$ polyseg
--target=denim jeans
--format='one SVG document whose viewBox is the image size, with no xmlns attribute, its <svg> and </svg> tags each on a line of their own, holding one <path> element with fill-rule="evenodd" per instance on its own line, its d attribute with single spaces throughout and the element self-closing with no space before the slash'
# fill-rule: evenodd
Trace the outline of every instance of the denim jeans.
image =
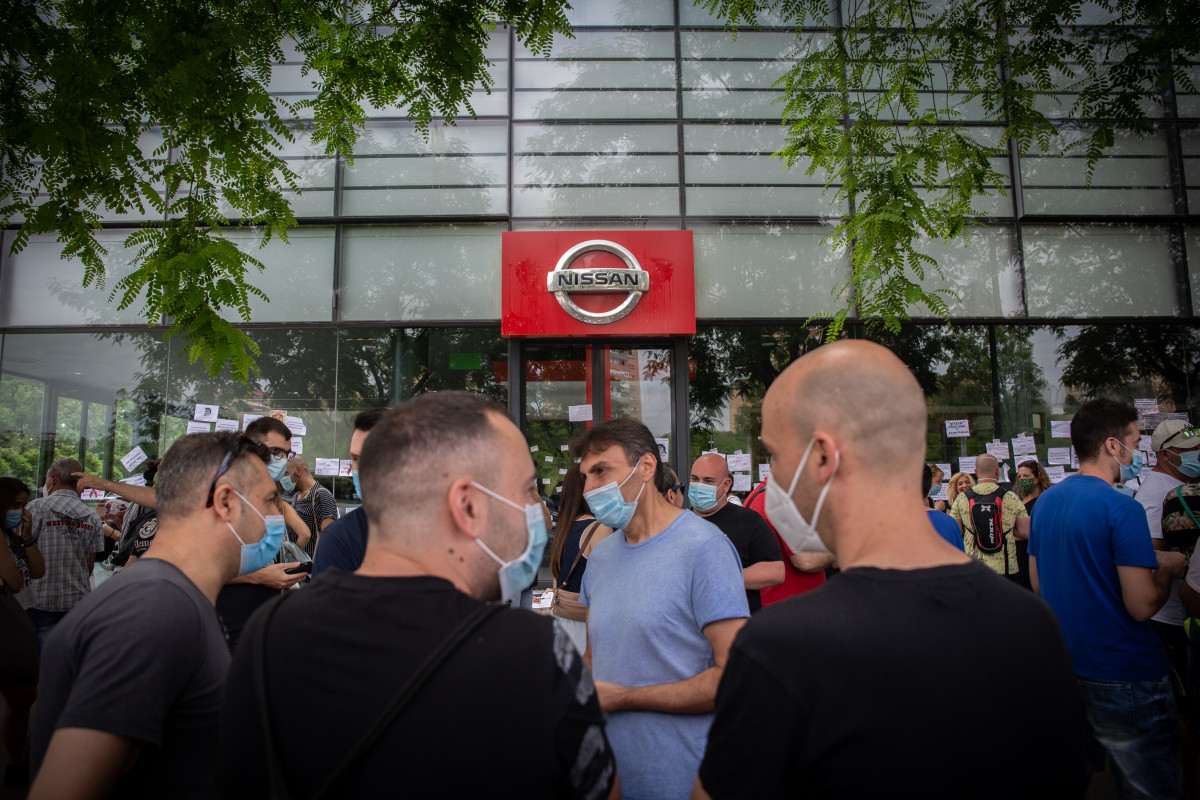
<svg viewBox="0 0 1200 800">
<path fill-rule="evenodd" d="M 26 612 L 34 625 L 39 652 L 43 649 L 46 638 L 56 625 L 60 622 L 67 612 L 46 611 L 35 608 L 27 608 Z"/>
<path fill-rule="evenodd" d="M 1104 753 L 1111 759 L 1112 774 L 1120 797 L 1153 800 L 1176 800 L 1182 793 L 1179 726 L 1169 676 L 1158 680 L 1126 682 L 1078 679 L 1085 701 L 1087 715 L 1094 739 L 1092 751 L 1102 765 Z"/>
</svg>

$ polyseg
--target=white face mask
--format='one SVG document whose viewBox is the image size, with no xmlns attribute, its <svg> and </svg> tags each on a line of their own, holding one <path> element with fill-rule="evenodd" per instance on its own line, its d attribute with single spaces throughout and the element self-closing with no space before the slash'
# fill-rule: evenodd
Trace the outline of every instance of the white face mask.
<svg viewBox="0 0 1200 800">
<path fill-rule="evenodd" d="M 824 501 L 840 464 L 840 453 L 835 452 L 835 463 L 833 472 L 818 496 L 811 524 L 806 520 L 796 507 L 792 499 L 793 492 L 815 442 L 815 438 L 810 441 L 785 493 L 772 468 L 766 490 L 765 505 L 766 516 L 793 553 L 808 553 L 831 554 L 817 534 L 816 526 Z"/>
</svg>

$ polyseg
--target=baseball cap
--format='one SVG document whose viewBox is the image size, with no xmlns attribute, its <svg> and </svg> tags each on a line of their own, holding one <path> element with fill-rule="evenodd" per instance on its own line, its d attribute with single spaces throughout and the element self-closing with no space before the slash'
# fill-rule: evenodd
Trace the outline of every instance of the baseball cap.
<svg viewBox="0 0 1200 800">
<path fill-rule="evenodd" d="M 1177 449 L 1193 449 L 1200 446 L 1200 429 L 1195 428 L 1185 421 L 1177 419 L 1168 419 L 1159 424 L 1153 431 L 1151 439 L 1151 446 L 1156 452 L 1166 447 Z"/>
</svg>

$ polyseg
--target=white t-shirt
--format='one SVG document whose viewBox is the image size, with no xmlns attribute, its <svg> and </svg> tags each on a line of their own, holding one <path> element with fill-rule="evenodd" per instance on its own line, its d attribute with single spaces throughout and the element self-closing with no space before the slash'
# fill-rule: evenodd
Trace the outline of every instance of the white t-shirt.
<svg viewBox="0 0 1200 800">
<path fill-rule="evenodd" d="M 1163 539 L 1161 524 L 1164 502 L 1168 493 L 1184 482 L 1162 472 L 1150 471 L 1142 481 L 1135 498 L 1145 509 L 1152 538 Z M 1165 604 L 1151 619 L 1170 625 L 1182 626 L 1186 613 L 1178 594 L 1180 581 L 1173 581 L 1170 594 Z"/>
</svg>

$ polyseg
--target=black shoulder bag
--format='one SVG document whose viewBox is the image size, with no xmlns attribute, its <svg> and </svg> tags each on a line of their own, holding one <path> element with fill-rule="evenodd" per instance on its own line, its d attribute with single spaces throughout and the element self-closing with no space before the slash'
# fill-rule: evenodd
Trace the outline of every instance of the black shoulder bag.
<svg viewBox="0 0 1200 800">
<path fill-rule="evenodd" d="M 314 800 L 330 795 L 337 782 L 356 765 L 386 731 L 427 681 L 466 638 L 503 607 L 485 603 L 464 619 L 430 654 L 388 704 L 385 710 L 351 749 L 325 780 L 310 796 Z M 271 619 L 284 601 L 295 593 L 287 592 L 273 601 L 254 642 L 253 663 L 259 714 L 268 756 L 270 776 L 270 797 L 276 800 L 286 800 L 292 797 L 277 749 L 270 716 L 270 705 L 266 687 L 267 669 L 265 661 L 266 637 Z"/>
</svg>

